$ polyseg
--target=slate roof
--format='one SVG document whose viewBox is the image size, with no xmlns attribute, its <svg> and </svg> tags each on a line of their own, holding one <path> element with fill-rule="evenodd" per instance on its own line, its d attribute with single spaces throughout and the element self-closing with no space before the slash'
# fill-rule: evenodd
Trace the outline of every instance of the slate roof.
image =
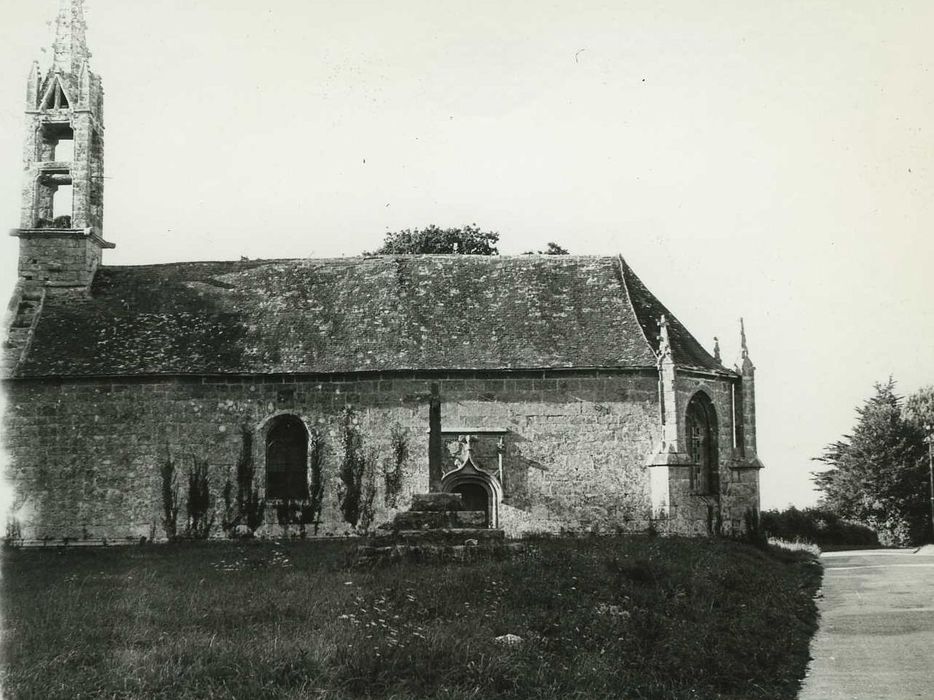
<svg viewBox="0 0 934 700">
<path fill-rule="evenodd" d="M 726 372 L 656 299 L 620 257 L 548 256 L 388 256 L 365 258 L 186 263 L 100 268 L 90 291 L 47 296 L 28 351 L 14 371 L 19 377 L 317 373 L 406 370 L 474 370 L 569 368 L 655 368 L 657 348 L 657 317 L 666 313 L 676 365 Z"/>
</svg>

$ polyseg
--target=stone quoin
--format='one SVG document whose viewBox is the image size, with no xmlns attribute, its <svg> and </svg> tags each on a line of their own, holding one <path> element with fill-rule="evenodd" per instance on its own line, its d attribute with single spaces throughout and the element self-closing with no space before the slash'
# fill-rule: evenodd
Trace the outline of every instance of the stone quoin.
<svg viewBox="0 0 934 700">
<path fill-rule="evenodd" d="M 459 493 L 474 527 L 498 528 L 511 537 L 529 533 L 645 531 L 692 534 L 737 533 L 759 502 L 753 367 L 743 327 L 741 365 L 730 370 L 706 350 L 647 288 L 621 256 L 408 256 L 186 263 L 144 266 L 102 266 L 103 226 L 104 111 L 101 78 L 90 70 L 82 0 L 62 0 L 51 66 L 43 74 L 35 63 L 28 77 L 22 220 L 12 234 L 20 239 L 18 282 L 9 309 L 2 368 L 8 403 L 2 427 L 15 499 L 12 526 L 24 542 L 114 542 L 164 538 L 164 465 L 172 464 L 178 479 L 179 532 L 184 529 L 188 473 L 205 464 L 216 537 L 225 536 L 225 484 L 237 485 L 238 464 L 251 464 L 253 483 L 267 507 L 256 534 L 343 535 L 389 522 L 426 490 Z M 351 476 L 362 491 L 363 520 L 350 518 L 346 500 Z"/>
</svg>

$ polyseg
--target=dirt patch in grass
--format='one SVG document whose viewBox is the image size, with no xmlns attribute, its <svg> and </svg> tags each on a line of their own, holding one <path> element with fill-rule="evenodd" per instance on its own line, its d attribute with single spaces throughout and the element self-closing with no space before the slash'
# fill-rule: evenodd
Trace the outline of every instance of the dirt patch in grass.
<svg viewBox="0 0 934 700">
<path fill-rule="evenodd" d="M 599 698 L 794 698 L 808 660 L 808 644 L 817 622 L 812 596 L 820 581 L 820 568 L 808 554 L 758 550 L 727 541 L 622 537 L 536 541 L 521 558 L 456 565 L 393 565 L 366 571 L 347 569 L 352 542 L 207 544 L 115 549 L 4 552 L 2 581 L 3 635 L 2 681 L 5 697 L 232 698 Z M 522 639 L 512 646 L 494 641 L 506 633 Z"/>
</svg>

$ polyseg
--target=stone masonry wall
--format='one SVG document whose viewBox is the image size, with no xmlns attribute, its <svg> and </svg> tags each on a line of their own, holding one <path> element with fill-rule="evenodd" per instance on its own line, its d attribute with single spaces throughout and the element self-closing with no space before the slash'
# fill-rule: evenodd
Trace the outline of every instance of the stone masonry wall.
<svg viewBox="0 0 934 700">
<path fill-rule="evenodd" d="M 62 285 L 88 285 L 101 261 L 101 248 L 94 240 L 78 234 L 50 234 L 20 238 L 19 261 L 19 274 L 21 279 L 38 283 L 49 282 Z"/>
<path fill-rule="evenodd" d="M 442 419 L 444 428 L 506 429 L 504 463 L 506 489 L 500 511 L 500 524 L 511 536 L 538 531 L 584 530 L 593 531 L 636 530 L 647 527 L 648 477 L 642 460 L 659 437 L 657 383 L 654 373 L 568 373 L 470 376 L 408 376 L 297 378 L 291 377 L 64 381 L 8 381 L 8 408 L 2 432 L 11 467 L 7 477 L 16 492 L 15 514 L 27 540 L 96 540 L 123 541 L 163 537 L 160 467 L 168 458 L 175 462 L 182 485 L 194 458 L 207 460 L 217 519 L 214 535 L 220 535 L 221 489 L 228 473 L 233 474 L 241 446 L 241 426 L 253 431 L 258 483 L 265 484 L 264 429 L 275 414 L 294 414 L 326 437 L 325 491 L 318 535 L 349 535 L 350 527 L 342 521 L 338 500 L 339 420 L 348 403 L 355 409 L 366 451 L 379 467 L 389 454 L 392 427 L 404 430 L 410 453 L 398 508 L 407 508 L 411 494 L 427 490 L 428 397 L 432 381 L 438 382 L 443 400 Z M 395 511 L 385 506 L 379 477 L 374 525 L 389 520 Z M 265 533 L 278 534 L 274 510 L 267 507 Z M 185 493 L 181 488 L 179 527 L 184 527 Z"/>
</svg>

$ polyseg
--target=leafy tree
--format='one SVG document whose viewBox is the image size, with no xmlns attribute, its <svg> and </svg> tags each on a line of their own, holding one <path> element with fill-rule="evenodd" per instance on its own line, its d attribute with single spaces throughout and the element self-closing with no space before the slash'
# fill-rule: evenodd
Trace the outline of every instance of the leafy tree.
<svg viewBox="0 0 934 700">
<path fill-rule="evenodd" d="M 928 529 L 928 518 L 926 449 L 923 432 L 903 415 L 901 398 L 895 394 L 895 382 L 890 378 L 886 383 L 875 384 L 875 394 L 857 409 L 858 420 L 852 434 L 827 446 L 823 455 L 815 459 L 828 465 L 830 469 L 812 474 L 818 489 L 823 491 L 822 505 L 841 516 L 866 525 L 877 531 L 883 544 L 904 545 L 921 541 Z"/>
<path fill-rule="evenodd" d="M 473 224 L 462 227 L 442 229 L 434 225 L 421 229 L 407 229 L 386 234 L 383 244 L 374 254 L 379 255 L 436 254 L 498 255 L 497 245 L 499 238 L 499 233 L 481 231 L 477 225 Z"/>
<path fill-rule="evenodd" d="M 549 242 L 545 251 L 539 250 L 536 254 L 549 255 L 569 255 L 569 251 L 565 248 L 553 242 Z M 535 254 L 536 251 L 527 251 L 522 254 Z"/>
<path fill-rule="evenodd" d="M 922 388 L 907 398 L 905 406 L 905 414 L 907 419 L 912 423 L 923 430 L 927 433 L 934 429 L 934 385 Z"/>
</svg>

